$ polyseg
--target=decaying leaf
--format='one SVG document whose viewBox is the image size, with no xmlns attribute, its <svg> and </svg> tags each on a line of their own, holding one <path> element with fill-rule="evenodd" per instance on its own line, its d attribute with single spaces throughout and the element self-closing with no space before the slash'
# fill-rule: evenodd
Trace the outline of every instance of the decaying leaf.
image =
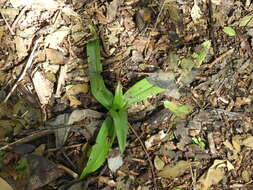
<svg viewBox="0 0 253 190">
<path fill-rule="evenodd" d="M 63 42 L 64 38 L 69 34 L 70 30 L 71 29 L 65 26 L 62 26 L 62 27 L 53 32 L 46 36 L 45 41 L 45 46 L 49 46 L 50 48 L 57 49 L 59 45 Z"/>
<path fill-rule="evenodd" d="M 249 16 L 244 16 L 244 17 L 240 19 L 239 24 L 240 27 L 248 26 L 246 25 L 252 20 L 253 16 L 251 15 Z"/>
<path fill-rule="evenodd" d="M 62 52 L 59 51 L 55 49 L 50 48 L 46 48 L 45 51 L 46 56 L 48 60 L 51 64 L 62 64 L 66 63 L 67 59 Z"/>
<path fill-rule="evenodd" d="M 198 181 L 196 186 L 196 190 L 208 190 L 211 186 L 220 182 L 225 176 L 225 169 L 226 167 L 229 171 L 233 169 L 235 169 L 234 168 L 230 162 L 225 160 L 215 160 L 213 164 L 208 170 L 208 171 L 201 176 Z"/>
<path fill-rule="evenodd" d="M 34 75 L 32 79 L 34 84 L 35 90 L 37 94 L 42 105 L 48 104 L 53 92 L 53 83 L 46 79 L 45 74 L 43 72 L 37 71 Z"/>
<path fill-rule="evenodd" d="M 194 4 L 191 11 L 191 16 L 194 22 L 195 22 L 202 17 L 203 13 L 202 12 L 197 4 L 198 3 L 194 3 Z"/>
<path fill-rule="evenodd" d="M 149 149 L 153 146 L 161 142 L 163 138 L 164 139 L 166 136 L 166 135 L 163 130 L 161 131 L 157 134 L 152 136 L 148 139 L 145 141 L 145 145 L 147 149 Z"/>
<path fill-rule="evenodd" d="M 159 158 L 160 157 L 156 155 L 154 161 L 154 165 L 157 170 L 162 170 L 165 164 L 163 160 Z"/>
<path fill-rule="evenodd" d="M 109 5 L 107 9 L 107 16 L 108 22 L 109 22 L 113 21 L 116 17 L 116 15 L 118 11 L 117 12 L 119 5 L 120 7 L 121 0 L 113 0 Z"/>
<path fill-rule="evenodd" d="M 182 161 L 182 160 L 178 162 L 173 166 L 165 166 L 158 174 L 159 177 L 171 178 L 175 178 L 180 176 L 185 173 L 187 169 L 188 170 L 191 164 L 191 162 L 186 161 Z"/>
<path fill-rule="evenodd" d="M 181 118 L 186 116 L 187 115 L 193 111 L 191 110 L 193 110 L 191 106 L 183 105 L 182 104 L 170 101 L 164 101 L 164 106 L 169 109 L 172 113 L 179 117 L 181 117 Z"/>
</svg>

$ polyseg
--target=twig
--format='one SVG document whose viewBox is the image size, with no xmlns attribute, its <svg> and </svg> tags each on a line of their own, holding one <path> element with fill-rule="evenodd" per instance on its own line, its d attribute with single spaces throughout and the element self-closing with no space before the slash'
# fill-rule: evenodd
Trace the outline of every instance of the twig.
<svg viewBox="0 0 253 190">
<path fill-rule="evenodd" d="M 6 97 L 3 102 L 4 103 L 6 103 L 11 95 L 13 93 L 17 86 L 19 82 L 23 79 L 26 74 L 27 70 L 31 67 L 35 51 L 37 49 L 40 39 L 40 38 L 36 40 L 33 48 L 31 53 L 25 66 L 22 72 L 17 80 L 11 90 Z"/>
<path fill-rule="evenodd" d="M 65 166 L 60 164 L 58 164 L 57 167 L 63 170 L 68 174 L 74 178 L 74 179 L 78 178 L 78 174 Z"/>
<path fill-rule="evenodd" d="M 0 151 L 5 150 L 6 150 L 13 147 L 15 145 L 17 145 L 32 141 L 33 140 L 37 139 L 46 135 L 48 135 L 54 132 L 50 130 L 41 130 L 41 131 L 34 133 L 28 136 L 23 138 L 11 143 L 4 146 L 0 148 Z"/>
<path fill-rule="evenodd" d="M 24 14 L 25 12 L 28 8 L 26 5 L 20 12 L 18 16 L 16 18 L 12 24 L 11 28 L 12 32 L 15 28 L 20 19 Z"/>
<path fill-rule="evenodd" d="M 137 133 L 131 125 L 129 123 L 129 126 L 132 131 L 137 138 L 141 145 L 146 155 L 151 168 L 152 178 L 153 180 L 154 190 L 157 190 L 157 185 L 155 177 L 154 167 L 149 155 L 147 151 L 145 146 L 140 138 Z"/>
<path fill-rule="evenodd" d="M 145 46 L 145 50 L 144 51 L 145 53 L 149 45 L 151 39 L 151 35 L 156 29 L 160 16 L 161 15 L 165 5 L 166 1 L 167 0 L 164 0 L 164 1 L 161 8 L 160 12 L 159 12 L 157 17 L 156 20 L 156 21 L 152 30 L 149 34 L 146 45 Z"/>
<path fill-rule="evenodd" d="M 217 54 L 217 44 L 215 39 L 216 39 L 214 35 L 215 34 L 213 26 L 213 18 L 212 14 L 213 16 L 212 1 L 210 0 L 208 0 L 207 7 L 208 5 L 208 10 L 209 20 L 208 25 L 209 31 L 209 35 L 211 39 L 213 46 L 214 52 L 214 56 L 218 55 Z"/>
<path fill-rule="evenodd" d="M 2 12 L 0 12 L 2 17 L 4 20 L 11 34 L 11 35 L 15 35 L 15 34 L 7 21 L 3 13 L 2 15 Z"/>
<path fill-rule="evenodd" d="M 210 64 L 206 66 L 203 67 L 209 68 L 213 67 L 213 66 L 221 61 L 223 61 L 221 60 L 230 54 L 232 54 L 234 52 L 234 48 L 230 49 L 229 50 L 225 52 L 217 58 Z"/>
</svg>

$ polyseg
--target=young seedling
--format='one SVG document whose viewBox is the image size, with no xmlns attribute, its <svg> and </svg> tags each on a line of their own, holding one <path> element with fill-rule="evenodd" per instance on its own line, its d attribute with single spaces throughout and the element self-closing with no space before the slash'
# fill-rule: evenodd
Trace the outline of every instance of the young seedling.
<svg viewBox="0 0 253 190">
<path fill-rule="evenodd" d="M 92 146 L 87 164 L 85 168 L 84 168 L 80 177 L 82 179 L 102 166 L 113 143 L 116 136 L 118 142 L 121 153 L 123 153 L 125 149 L 128 131 L 128 118 L 127 109 L 135 103 L 141 101 L 142 101 L 151 96 L 162 92 L 166 90 L 155 85 L 151 83 L 146 79 L 141 80 L 134 85 L 123 94 L 123 86 L 119 83 L 116 88 L 114 96 L 106 87 L 104 81 L 101 75 L 102 69 L 99 40 L 94 27 L 90 26 L 89 27 L 92 34 L 93 38 L 87 45 L 88 64 L 89 70 L 90 82 L 92 95 L 96 98 L 96 100 L 100 103 L 107 109 L 109 114 L 104 121 L 102 125 L 96 138 L 96 143 Z"/>
</svg>

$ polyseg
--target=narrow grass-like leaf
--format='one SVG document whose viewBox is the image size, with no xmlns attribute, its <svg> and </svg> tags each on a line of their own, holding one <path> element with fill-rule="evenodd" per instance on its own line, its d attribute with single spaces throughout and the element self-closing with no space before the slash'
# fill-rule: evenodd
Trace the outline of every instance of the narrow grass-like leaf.
<svg viewBox="0 0 253 190">
<path fill-rule="evenodd" d="M 103 79 L 101 75 L 102 69 L 101 59 L 100 52 L 100 46 L 98 38 L 95 30 L 94 27 L 90 26 L 90 29 L 94 39 L 88 42 L 87 45 L 88 64 L 89 70 L 89 75 L 90 79 L 91 89 L 93 95 L 97 100 L 99 102 L 105 107 L 110 110 L 112 103 L 113 99 L 113 95 L 112 94 L 106 87 L 104 83 Z"/>
<path fill-rule="evenodd" d="M 109 116 L 108 116 L 103 123 L 96 139 L 96 144 L 92 146 L 92 147 L 89 159 L 86 166 L 82 172 L 80 179 L 84 179 L 87 175 L 95 171 L 102 166 L 102 165 L 106 159 L 108 152 L 111 147 L 115 137 L 113 122 L 112 118 Z"/>
<path fill-rule="evenodd" d="M 124 98 L 126 102 L 126 107 L 129 107 L 135 103 L 146 99 L 147 98 L 153 95 L 155 95 L 166 90 L 166 89 L 161 88 L 151 83 L 146 79 L 142 79 L 142 80 L 138 82 L 129 89 L 128 90 L 124 95 Z"/>
<path fill-rule="evenodd" d="M 115 94 L 113 102 L 113 108 L 116 109 L 122 109 L 124 106 L 124 101 L 123 90 L 122 90 L 123 88 L 121 84 L 119 82 L 115 91 Z"/>
<path fill-rule="evenodd" d="M 125 149 L 127 136 L 128 132 L 128 120 L 127 111 L 124 109 L 118 110 L 112 109 L 111 108 L 110 113 L 113 119 L 114 126 L 114 130 L 115 130 L 118 141 L 119 146 L 121 153 L 123 153 Z"/>
</svg>

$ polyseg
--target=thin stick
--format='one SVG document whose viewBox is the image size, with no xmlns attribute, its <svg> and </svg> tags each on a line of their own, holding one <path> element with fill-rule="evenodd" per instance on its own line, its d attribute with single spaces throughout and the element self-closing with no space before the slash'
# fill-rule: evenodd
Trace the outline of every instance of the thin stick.
<svg viewBox="0 0 253 190">
<path fill-rule="evenodd" d="M 147 48 L 149 45 L 151 37 L 151 35 L 156 29 L 160 16 L 164 8 L 166 0 L 164 0 L 164 1 L 161 8 L 160 12 L 159 12 L 154 26 L 152 30 L 149 34 L 146 45 L 145 46 L 145 51 L 143 52 L 146 52 Z"/>
<path fill-rule="evenodd" d="M 221 61 L 223 60 L 221 59 L 223 59 L 230 54 L 232 54 L 234 52 L 234 48 L 232 48 L 222 54 L 217 58 L 210 64 L 204 67 L 209 68 L 213 67 L 213 66 Z"/>
<path fill-rule="evenodd" d="M 141 145 L 148 159 L 149 164 L 150 164 L 152 176 L 154 186 L 154 190 L 157 190 L 157 185 L 155 177 L 154 167 L 149 155 L 147 151 L 145 146 L 140 138 L 137 133 L 131 125 L 129 123 L 129 126 L 132 131 L 137 138 Z"/>
<path fill-rule="evenodd" d="M 11 35 L 15 35 L 15 34 L 7 21 L 3 13 L 2 15 L 2 12 L 0 12 L 2 17 L 4 20 L 11 34 Z"/>
<path fill-rule="evenodd" d="M 12 24 L 11 29 L 14 30 L 21 17 L 23 16 L 25 12 L 28 8 L 26 5 L 20 12 L 18 16 L 16 18 Z"/>
<path fill-rule="evenodd" d="M 18 79 L 15 83 L 11 90 L 6 97 L 3 102 L 4 103 L 6 103 L 11 95 L 13 93 L 17 86 L 19 82 L 23 79 L 26 74 L 27 70 L 31 67 L 34 56 L 35 50 L 37 49 L 40 39 L 40 38 L 36 40 L 34 46 L 27 62 L 21 74 Z"/>
<path fill-rule="evenodd" d="M 32 141 L 33 140 L 37 139 L 46 135 L 53 133 L 53 131 L 51 130 L 42 130 L 40 131 L 35 133 L 23 138 L 11 143 L 4 146 L 0 148 L 0 151 L 5 150 L 6 150 L 13 147 L 15 145 L 17 145 Z"/>
</svg>

